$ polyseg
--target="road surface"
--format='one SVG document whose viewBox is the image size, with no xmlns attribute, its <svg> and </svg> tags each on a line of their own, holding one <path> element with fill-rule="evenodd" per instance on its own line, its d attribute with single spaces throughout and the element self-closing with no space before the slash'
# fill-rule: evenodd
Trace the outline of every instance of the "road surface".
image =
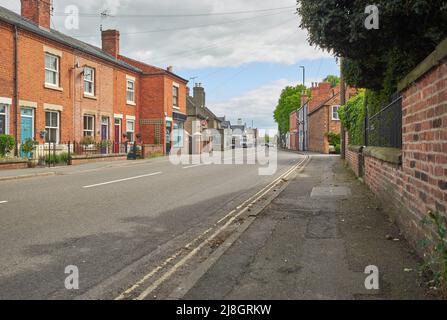
<svg viewBox="0 0 447 320">
<path fill-rule="evenodd" d="M 0 182 L 0 299 L 113 299 L 163 261 L 231 211 L 300 161 L 303 157 L 294 153 L 278 152 L 278 170 L 274 176 L 259 176 L 257 165 L 172 165 L 168 160 L 136 163 L 127 166 L 86 170 L 81 166 L 69 174 Z M 65 289 L 66 267 L 71 265 L 79 268 L 79 290 L 69 290 Z"/>
</svg>

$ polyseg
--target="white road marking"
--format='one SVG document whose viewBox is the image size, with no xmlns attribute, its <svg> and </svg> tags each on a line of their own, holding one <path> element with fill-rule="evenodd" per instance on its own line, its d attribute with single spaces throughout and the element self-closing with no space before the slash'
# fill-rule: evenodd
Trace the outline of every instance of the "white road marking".
<svg viewBox="0 0 447 320">
<path fill-rule="evenodd" d="M 187 255 L 173 266 L 150 286 L 139 295 L 135 300 L 142 300 L 144 299 L 189 260 L 202 248 L 211 240 L 217 236 L 221 231 L 226 229 L 229 225 L 250 208 L 250 206 L 254 204 L 258 201 L 274 188 L 275 188 L 282 179 L 287 179 L 296 170 L 306 163 L 309 158 L 308 156 L 299 163 L 291 168 L 236 208 L 227 214 L 213 226 L 197 237 L 185 246 L 186 249 L 191 250 L 188 255 Z M 181 256 L 184 251 L 183 247 L 177 252 L 167 259 L 160 265 L 147 274 L 136 283 L 118 296 L 115 300 L 122 300 L 131 294 L 140 287 L 147 281 L 165 268 L 177 258 Z M 193 245 L 200 241 L 222 223 L 228 219 L 228 221 L 209 237 L 199 244 L 193 249 Z"/>
<path fill-rule="evenodd" d="M 82 187 L 85 189 L 101 186 L 123 182 L 137 179 L 141 179 L 141 178 L 153 176 L 162 174 L 162 172 L 156 172 L 154 173 L 143 175 L 133 177 L 122 179 L 107 182 L 91 185 Z"/>
<path fill-rule="evenodd" d="M 4 204 L 9 202 L 8 201 L 0 201 L 0 204 Z"/>
<path fill-rule="evenodd" d="M 206 165 L 204 164 L 195 164 L 197 165 L 186 166 L 188 167 L 183 167 L 183 169 L 188 169 L 197 167 Z"/>
</svg>

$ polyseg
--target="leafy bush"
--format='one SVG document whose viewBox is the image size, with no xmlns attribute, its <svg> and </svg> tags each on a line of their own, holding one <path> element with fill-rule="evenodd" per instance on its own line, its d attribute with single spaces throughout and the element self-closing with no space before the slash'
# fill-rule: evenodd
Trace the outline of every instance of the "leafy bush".
<svg viewBox="0 0 447 320">
<path fill-rule="evenodd" d="M 364 143 L 364 131 L 365 105 L 365 90 L 360 90 L 358 95 L 352 98 L 348 101 L 346 105 L 342 106 L 338 111 L 342 122 L 349 134 L 349 145 L 355 145 L 362 146 Z"/>
<path fill-rule="evenodd" d="M 334 133 L 335 132 L 330 132 L 326 134 L 328 138 L 329 144 L 333 146 L 340 145 L 341 143 L 341 138 L 340 134 Z"/>
<path fill-rule="evenodd" d="M 21 148 L 22 152 L 26 154 L 31 158 L 33 157 L 34 150 L 35 148 L 38 144 L 38 142 L 33 139 L 29 138 L 29 139 L 22 143 Z"/>
<path fill-rule="evenodd" d="M 68 163 L 69 159 L 69 157 L 68 153 L 63 153 L 54 155 L 53 154 L 45 156 L 45 162 L 48 164 L 64 164 Z"/>
<path fill-rule="evenodd" d="M 339 144 L 335 145 L 336 154 L 341 154 L 341 146 L 342 145 Z"/>
<path fill-rule="evenodd" d="M 81 145 L 86 146 L 91 145 L 96 143 L 96 142 L 94 138 L 90 136 L 86 136 L 82 138 L 80 142 Z"/>
<path fill-rule="evenodd" d="M 3 157 L 7 155 L 15 146 L 15 141 L 13 137 L 9 135 L 0 135 L 0 156 Z"/>
</svg>

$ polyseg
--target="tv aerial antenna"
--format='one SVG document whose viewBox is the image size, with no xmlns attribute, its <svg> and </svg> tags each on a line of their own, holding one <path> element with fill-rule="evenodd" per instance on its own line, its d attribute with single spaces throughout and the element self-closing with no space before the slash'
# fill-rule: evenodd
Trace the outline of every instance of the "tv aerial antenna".
<svg viewBox="0 0 447 320">
<path fill-rule="evenodd" d="M 109 17 L 111 17 L 110 11 L 107 9 L 103 11 L 100 14 L 101 20 L 100 29 L 101 33 L 103 30 L 103 24 L 104 20 L 108 18 Z"/>
</svg>

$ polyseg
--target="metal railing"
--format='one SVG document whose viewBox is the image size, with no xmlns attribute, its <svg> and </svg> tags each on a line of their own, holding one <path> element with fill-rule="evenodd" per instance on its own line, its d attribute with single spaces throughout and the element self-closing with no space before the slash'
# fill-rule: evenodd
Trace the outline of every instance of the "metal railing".
<svg viewBox="0 0 447 320">
<path fill-rule="evenodd" d="M 393 101 L 373 116 L 369 117 L 368 111 L 365 118 L 365 126 L 364 135 L 365 145 L 367 146 L 388 147 L 402 149 L 402 97 L 395 95 Z"/>
<path fill-rule="evenodd" d="M 51 167 L 65 165 L 70 165 L 73 157 L 91 156 L 127 154 L 132 151 L 133 145 L 132 143 L 123 143 L 107 141 L 103 141 L 98 143 L 88 143 L 90 144 L 74 141 L 70 141 L 66 143 L 48 143 L 37 145 L 34 152 L 33 157 L 37 162 L 35 165 Z"/>
</svg>

